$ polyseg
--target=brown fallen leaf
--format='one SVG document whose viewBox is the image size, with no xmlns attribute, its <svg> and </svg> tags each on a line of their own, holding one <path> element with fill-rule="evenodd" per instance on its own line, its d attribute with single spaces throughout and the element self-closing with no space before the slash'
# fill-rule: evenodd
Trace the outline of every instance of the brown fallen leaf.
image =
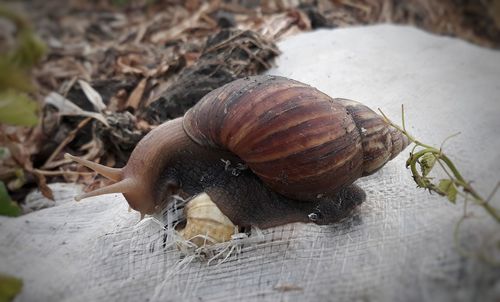
<svg viewBox="0 0 500 302">
<path fill-rule="evenodd" d="M 136 111 L 141 102 L 147 82 L 148 78 L 143 78 L 137 85 L 132 92 L 129 97 L 127 101 L 126 106 L 128 108 L 132 108 Z"/>
<path fill-rule="evenodd" d="M 142 65 L 142 61 L 139 55 L 132 53 L 134 54 L 129 54 L 124 56 L 120 56 L 117 60 L 116 62 L 118 71 L 125 74 L 134 74 L 146 76 L 148 72 L 148 70 Z"/>
<path fill-rule="evenodd" d="M 61 152 L 66 146 L 69 143 L 74 139 L 79 130 L 89 123 L 91 119 L 89 116 L 81 121 L 80 122 L 75 129 L 73 129 L 51 154 L 42 167 L 42 169 L 47 168 L 55 168 L 53 165 L 54 160 Z"/>
<path fill-rule="evenodd" d="M 46 178 L 43 174 L 39 173 L 34 170 L 32 170 L 32 172 L 35 177 L 38 187 L 41 192 L 43 196 L 53 201 L 54 201 L 54 197 L 53 192 L 47 184 Z"/>
<path fill-rule="evenodd" d="M 22 144 L 11 141 L 6 141 L 8 142 L 4 142 L 5 146 L 9 151 L 13 159 L 20 168 L 22 168 L 23 182 L 30 176 L 26 176 L 23 174 L 28 174 L 33 175 L 36 182 L 39 188 L 43 195 L 49 199 L 54 200 L 52 190 L 48 186 L 46 182 L 45 176 L 44 176 L 34 171 L 33 165 L 30 159 L 30 155 L 28 151 Z M 18 190 L 24 183 L 21 183 L 19 187 L 12 187 L 8 189 L 14 190 Z M 15 183 L 19 179 L 20 175 L 18 178 L 11 181 L 11 183 Z"/>
<path fill-rule="evenodd" d="M 152 43 L 165 43 L 172 40 L 176 39 L 179 35 L 191 28 L 198 26 L 198 21 L 203 14 L 207 14 L 212 7 L 211 7 L 210 3 L 204 3 L 199 9 L 188 18 L 184 20 L 175 26 L 163 31 L 159 31 L 152 35 L 150 39 Z"/>
</svg>

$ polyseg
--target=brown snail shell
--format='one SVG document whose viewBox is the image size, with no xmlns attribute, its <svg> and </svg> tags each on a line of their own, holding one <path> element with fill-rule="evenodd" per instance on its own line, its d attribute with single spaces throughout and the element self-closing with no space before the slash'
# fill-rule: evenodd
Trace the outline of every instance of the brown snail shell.
<svg viewBox="0 0 500 302">
<path fill-rule="evenodd" d="M 398 154 L 408 143 L 405 137 L 395 129 L 387 125 L 380 116 L 367 107 L 357 102 L 343 99 L 333 99 L 311 86 L 289 79 L 273 76 L 261 76 L 236 80 L 209 93 L 185 114 L 183 121 L 184 129 L 191 139 L 201 145 L 229 150 L 243 160 L 253 172 L 275 191 L 293 199 L 304 200 L 311 200 L 320 194 L 334 194 L 340 187 L 351 184 L 359 177 L 373 173 Z"/>
</svg>

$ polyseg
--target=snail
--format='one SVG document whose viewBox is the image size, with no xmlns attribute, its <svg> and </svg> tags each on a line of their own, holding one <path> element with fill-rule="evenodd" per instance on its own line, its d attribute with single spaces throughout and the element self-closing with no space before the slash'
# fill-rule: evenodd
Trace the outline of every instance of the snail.
<svg viewBox="0 0 500 302">
<path fill-rule="evenodd" d="M 275 76 L 256 76 L 236 80 L 208 93 L 182 117 L 165 122 L 146 135 L 137 145 L 125 166 L 121 169 L 107 167 L 70 155 L 66 156 L 97 172 L 116 183 L 78 196 L 76 200 L 108 193 L 122 193 L 131 207 L 143 214 L 152 214 L 163 208 L 174 193 L 195 200 L 202 193 L 204 202 L 213 202 L 223 215 L 235 226 L 251 226 L 266 228 L 294 222 L 313 222 L 320 225 L 338 222 L 365 200 L 365 192 L 353 183 L 356 179 L 374 173 L 403 150 L 408 144 L 407 138 L 394 128 L 385 123 L 381 116 L 360 103 L 345 99 L 333 99 L 313 87 L 287 78 Z"/>
</svg>

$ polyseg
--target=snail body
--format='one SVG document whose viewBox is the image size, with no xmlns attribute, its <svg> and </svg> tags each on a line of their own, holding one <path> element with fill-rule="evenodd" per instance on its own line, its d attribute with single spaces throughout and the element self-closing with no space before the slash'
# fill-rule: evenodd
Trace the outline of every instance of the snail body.
<svg viewBox="0 0 500 302">
<path fill-rule="evenodd" d="M 358 178 L 374 173 L 403 150 L 409 143 L 400 132 L 385 123 L 381 117 L 367 107 L 357 102 L 344 99 L 333 99 L 318 90 L 300 82 L 276 76 L 257 76 L 237 80 L 212 91 L 203 98 L 181 118 L 168 121 L 148 133 L 135 148 L 126 166 L 120 169 L 105 167 L 73 156 L 67 155 L 117 183 L 80 195 L 77 199 L 108 193 L 122 193 L 132 208 L 144 214 L 151 214 L 159 210 L 176 194 L 189 198 L 205 193 L 234 225 L 265 228 L 293 222 L 334 223 L 346 216 L 366 198 L 364 192 L 352 183 Z"/>
</svg>

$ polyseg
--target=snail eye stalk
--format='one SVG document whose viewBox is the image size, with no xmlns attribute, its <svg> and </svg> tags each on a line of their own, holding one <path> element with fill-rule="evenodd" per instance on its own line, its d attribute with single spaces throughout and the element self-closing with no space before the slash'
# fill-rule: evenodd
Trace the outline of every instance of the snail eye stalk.
<svg viewBox="0 0 500 302">
<path fill-rule="evenodd" d="M 101 175 L 107 178 L 116 182 L 112 184 L 105 187 L 100 188 L 93 191 L 81 194 L 74 198 L 78 201 L 85 198 L 106 194 L 115 193 L 126 193 L 131 191 L 134 186 L 134 180 L 129 178 L 124 178 L 122 169 L 109 167 L 74 156 L 67 153 L 63 156 L 67 159 L 69 159 L 81 164 L 82 165 L 91 169 Z"/>
<path fill-rule="evenodd" d="M 122 169 L 108 167 L 91 161 L 78 157 L 72 155 L 68 153 L 67 153 L 63 156 L 66 158 L 81 164 L 82 165 L 113 181 L 119 181 L 123 179 L 123 174 Z"/>
<path fill-rule="evenodd" d="M 96 196 L 107 194 L 116 193 L 124 193 L 131 192 L 131 191 L 134 187 L 134 183 L 133 179 L 125 179 L 116 183 L 97 189 L 93 191 L 81 194 L 75 197 L 75 200 L 78 201 L 85 198 Z"/>
</svg>

